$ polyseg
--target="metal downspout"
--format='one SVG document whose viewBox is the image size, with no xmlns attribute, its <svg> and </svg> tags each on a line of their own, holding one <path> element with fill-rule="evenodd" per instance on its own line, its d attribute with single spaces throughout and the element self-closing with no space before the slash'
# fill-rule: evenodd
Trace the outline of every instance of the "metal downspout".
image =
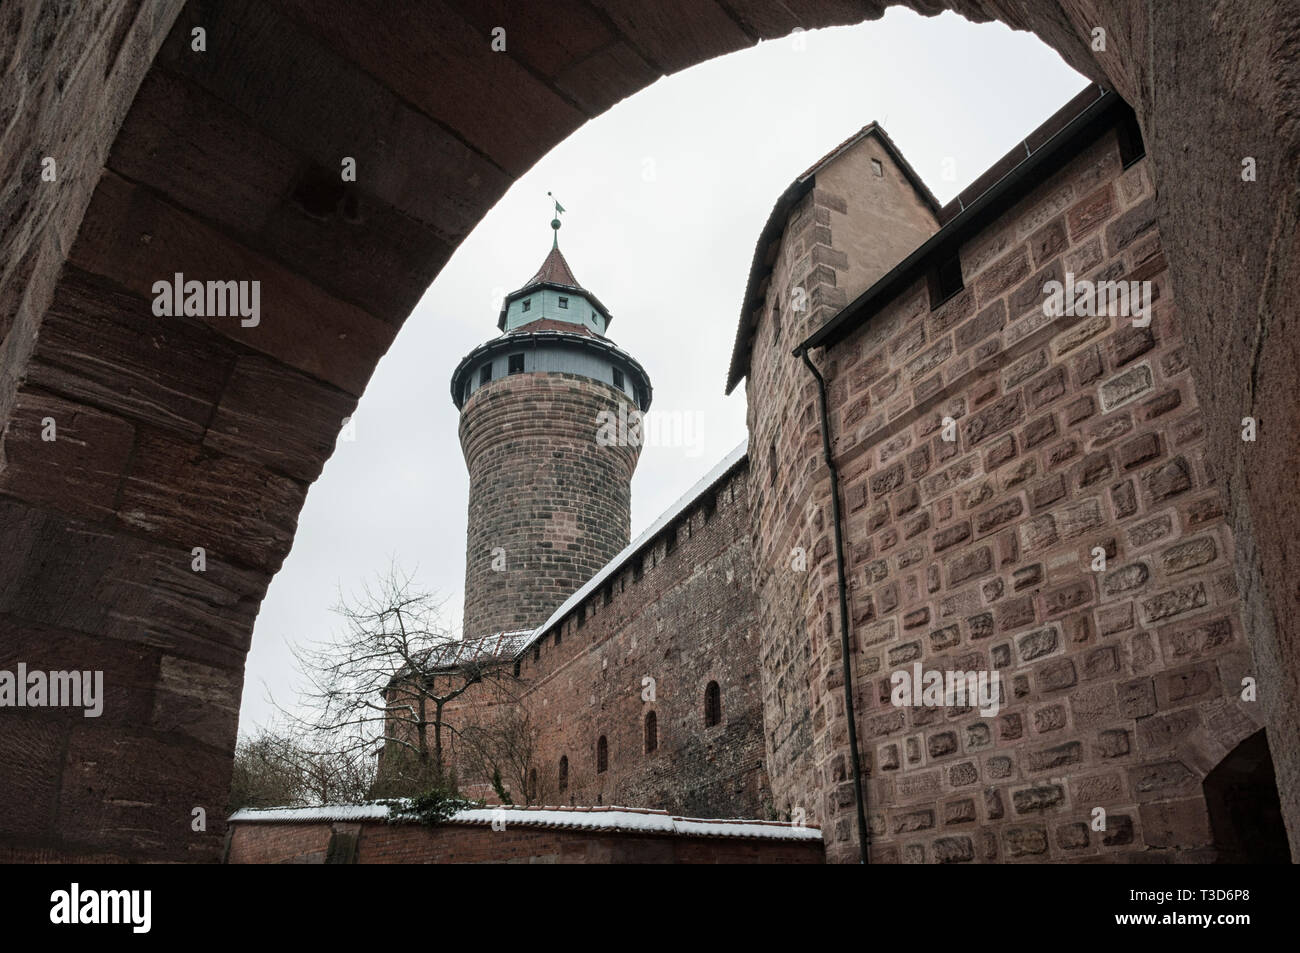
<svg viewBox="0 0 1300 953">
<path fill-rule="evenodd" d="M 793 353 L 801 358 L 816 379 L 819 399 L 823 448 L 830 479 L 832 516 L 834 531 L 838 585 L 845 707 L 856 808 L 860 863 L 869 864 L 868 850 L 869 832 L 866 819 L 865 796 L 863 788 L 854 708 L 846 575 L 841 524 L 839 482 L 831 444 L 825 380 L 810 359 L 806 348 L 801 346 Z"/>
</svg>

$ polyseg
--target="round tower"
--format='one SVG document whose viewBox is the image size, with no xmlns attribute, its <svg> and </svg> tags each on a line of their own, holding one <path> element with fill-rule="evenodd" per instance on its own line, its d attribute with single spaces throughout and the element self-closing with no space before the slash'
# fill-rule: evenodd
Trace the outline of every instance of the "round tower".
<svg viewBox="0 0 1300 953">
<path fill-rule="evenodd" d="M 459 363 L 451 379 L 452 398 L 461 413 L 459 435 L 470 477 L 463 637 L 468 638 L 534 628 L 630 542 L 630 484 L 640 451 L 638 416 L 649 408 L 652 394 L 649 378 L 639 363 L 605 337 L 613 317 L 595 296 L 580 285 L 558 247 L 558 218 L 553 246 L 535 276 L 505 298 L 498 320 L 499 336 L 474 349 Z"/>
</svg>

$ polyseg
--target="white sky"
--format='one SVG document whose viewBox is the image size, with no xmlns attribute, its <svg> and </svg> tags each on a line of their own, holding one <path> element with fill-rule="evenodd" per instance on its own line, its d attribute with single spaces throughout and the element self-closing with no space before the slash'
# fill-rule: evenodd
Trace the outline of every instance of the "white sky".
<svg viewBox="0 0 1300 953">
<path fill-rule="evenodd" d="M 942 203 L 948 201 L 1087 83 L 1035 37 L 995 24 L 975 25 L 951 13 L 928 19 L 894 7 L 880 22 L 813 32 L 759 45 L 663 79 L 582 127 L 523 176 L 471 234 L 418 304 L 370 382 L 355 417 L 355 442 L 341 442 L 307 497 L 293 548 L 261 607 L 248 660 L 240 723 L 242 732 L 273 720 L 273 700 L 293 707 L 299 685 L 288 646 L 343 631 L 332 611 L 340 585 L 348 593 L 395 561 L 442 595 L 458 621 L 463 593 L 468 480 L 457 437 L 458 414 L 449 396 L 449 376 L 464 353 L 496 334 L 498 297 L 529 279 L 550 247 L 551 190 L 566 208 L 560 244 L 575 274 L 615 315 L 609 337 L 643 363 L 654 385 L 654 411 L 687 414 L 701 426 L 694 446 L 645 448 L 632 485 L 634 537 L 745 436 L 744 389 L 724 398 L 725 375 L 755 241 L 777 197 L 804 169 L 867 122 L 877 119 Z"/>
</svg>

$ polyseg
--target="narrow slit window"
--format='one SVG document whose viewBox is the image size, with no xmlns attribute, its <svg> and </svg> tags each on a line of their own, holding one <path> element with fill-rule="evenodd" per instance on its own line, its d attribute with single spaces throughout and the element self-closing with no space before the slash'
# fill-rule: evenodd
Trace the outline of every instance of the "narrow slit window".
<svg viewBox="0 0 1300 953">
<path fill-rule="evenodd" d="M 607 770 L 608 764 L 608 744 L 605 736 L 600 736 L 597 743 L 597 773 L 603 773 Z"/>
<path fill-rule="evenodd" d="M 705 697 L 705 721 L 706 727 L 712 727 L 721 723 L 721 704 L 720 687 L 716 681 L 711 681 L 706 688 Z"/>
</svg>

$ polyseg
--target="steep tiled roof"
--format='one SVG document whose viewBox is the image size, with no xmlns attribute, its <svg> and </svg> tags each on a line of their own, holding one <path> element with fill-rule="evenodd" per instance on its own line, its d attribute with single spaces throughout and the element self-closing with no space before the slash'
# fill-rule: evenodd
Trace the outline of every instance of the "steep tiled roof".
<svg viewBox="0 0 1300 953">
<path fill-rule="evenodd" d="M 426 663 L 426 668 L 450 668 L 475 662 L 513 658 L 531 638 L 534 630 L 519 630 L 518 631 L 497 633 L 477 639 L 452 641 L 435 648 L 432 656 Z"/>
<path fill-rule="evenodd" d="M 545 283 L 558 284 L 576 288 L 582 288 L 563 255 L 556 244 L 550 251 L 538 271 L 522 288 L 526 288 Z"/>
</svg>

